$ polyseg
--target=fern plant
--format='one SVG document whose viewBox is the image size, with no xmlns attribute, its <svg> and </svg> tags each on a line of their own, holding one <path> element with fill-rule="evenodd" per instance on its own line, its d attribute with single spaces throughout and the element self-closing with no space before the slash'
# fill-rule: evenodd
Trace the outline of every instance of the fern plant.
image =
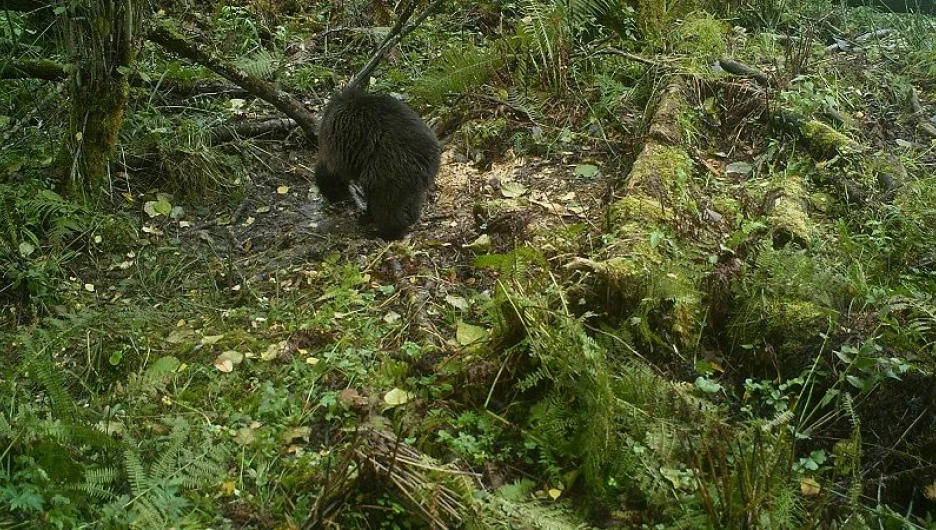
<svg viewBox="0 0 936 530">
<path fill-rule="evenodd" d="M 144 453 L 137 447 L 128 448 L 123 454 L 124 468 L 134 496 L 124 505 L 134 516 L 133 526 L 139 528 L 173 528 L 183 521 L 192 507 L 182 492 L 216 482 L 223 476 L 224 470 L 221 464 L 226 455 L 222 446 L 212 443 L 210 439 L 192 436 L 189 424 L 183 420 L 176 420 L 172 431 L 158 449 L 155 462 L 149 465 L 144 462 Z M 111 474 L 103 472 L 85 481 L 89 488 L 95 486 L 94 480 L 110 480 Z"/>
<path fill-rule="evenodd" d="M 493 72 L 504 64 L 504 58 L 496 49 L 482 48 L 472 45 L 465 48 L 449 49 L 444 52 L 437 66 L 420 77 L 413 86 L 412 91 L 418 96 L 431 104 L 440 104 L 446 95 L 453 93 L 469 92 L 482 86 Z"/>
<path fill-rule="evenodd" d="M 56 302 L 56 287 L 61 276 L 63 266 L 77 255 L 78 251 L 86 245 L 90 239 L 81 239 L 79 235 L 90 233 L 101 226 L 105 218 L 81 205 L 66 199 L 51 190 L 34 185 L 26 184 L 15 186 L 0 183 L 0 299 L 20 305 L 26 305 L 41 310 Z"/>
</svg>

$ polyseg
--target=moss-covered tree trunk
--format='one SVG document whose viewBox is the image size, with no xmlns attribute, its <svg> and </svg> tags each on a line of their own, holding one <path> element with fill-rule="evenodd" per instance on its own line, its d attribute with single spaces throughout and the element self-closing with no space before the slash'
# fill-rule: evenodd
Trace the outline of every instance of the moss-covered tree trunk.
<svg viewBox="0 0 936 530">
<path fill-rule="evenodd" d="M 80 0 L 71 4 L 64 22 L 64 41 L 69 51 L 73 72 L 69 87 L 69 128 L 57 162 L 62 174 L 60 189 L 72 197 L 94 198 L 108 188 L 108 163 L 117 141 L 119 131 L 122 124 L 129 91 L 127 75 L 140 44 L 143 0 Z"/>
</svg>

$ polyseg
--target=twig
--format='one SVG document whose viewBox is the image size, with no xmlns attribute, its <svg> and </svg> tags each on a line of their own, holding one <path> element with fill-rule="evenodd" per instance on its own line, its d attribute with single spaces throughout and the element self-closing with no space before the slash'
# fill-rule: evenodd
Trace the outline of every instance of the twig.
<svg viewBox="0 0 936 530">
<path fill-rule="evenodd" d="M 612 47 L 608 47 L 597 51 L 598 54 L 604 54 L 617 55 L 628 59 L 648 66 L 657 67 L 665 66 L 661 63 Z"/>
<path fill-rule="evenodd" d="M 403 27 L 415 9 L 415 0 L 408 4 L 378 50 L 374 54 L 370 60 L 349 82 L 347 88 L 351 89 L 360 87 L 368 81 L 373 71 L 378 65 L 388 50 L 395 46 L 407 35 L 422 23 L 444 0 L 433 0 L 410 25 Z"/>
</svg>

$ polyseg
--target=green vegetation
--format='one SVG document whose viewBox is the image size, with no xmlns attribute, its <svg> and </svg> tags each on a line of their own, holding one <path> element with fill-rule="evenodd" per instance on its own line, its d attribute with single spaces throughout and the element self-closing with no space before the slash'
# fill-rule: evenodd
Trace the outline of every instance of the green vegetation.
<svg viewBox="0 0 936 530">
<path fill-rule="evenodd" d="M 0 526 L 22 528 L 347 528 L 936 529 L 936 25 L 932 18 L 823 1 L 709 0 L 620 2 L 613 0 L 447 2 L 390 51 L 375 73 L 369 90 L 402 94 L 446 142 L 444 164 L 423 222 L 408 240 L 391 244 L 369 238 L 347 206 L 323 208 L 311 179 L 315 151 L 272 104 L 145 38 L 154 23 L 171 19 L 182 38 L 236 70 L 279 87 L 315 110 L 366 63 L 408 2 L 242 2 L 213 6 L 169 2 L 161 10 L 112 13 L 91 0 L 63 8 L 40 1 L 0 3 L 0 112 Z M 731 73 L 727 58 L 762 71 L 767 82 Z M 103 17 L 78 28 L 65 20 L 78 12 Z M 105 37 L 78 53 L 68 42 Z M 90 118 L 98 136 L 84 136 Z"/>
</svg>

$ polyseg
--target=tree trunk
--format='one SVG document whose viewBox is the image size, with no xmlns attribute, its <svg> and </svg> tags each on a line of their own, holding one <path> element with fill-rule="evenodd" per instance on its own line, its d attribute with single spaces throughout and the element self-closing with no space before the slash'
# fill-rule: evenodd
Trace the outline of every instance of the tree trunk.
<svg viewBox="0 0 936 530">
<path fill-rule="evenodd" d="M 127 75 L 139 47 L 143 7 L 143 0 L 124 0 L 117 2 L 106 0 L 82 0 L 71 5 L 64 19 L 64 40 L 71 54 L 70 59 L 74 72 L 70 80 L 69 93 L 70 97 L 69 128 L 56 164 L 61 174 L 60 188 L 68 196 L 87 199 L 97 197 L 108 190 L 108 162 L 115 147 L 124 116 L 129 90 Z"/>
</svg>

